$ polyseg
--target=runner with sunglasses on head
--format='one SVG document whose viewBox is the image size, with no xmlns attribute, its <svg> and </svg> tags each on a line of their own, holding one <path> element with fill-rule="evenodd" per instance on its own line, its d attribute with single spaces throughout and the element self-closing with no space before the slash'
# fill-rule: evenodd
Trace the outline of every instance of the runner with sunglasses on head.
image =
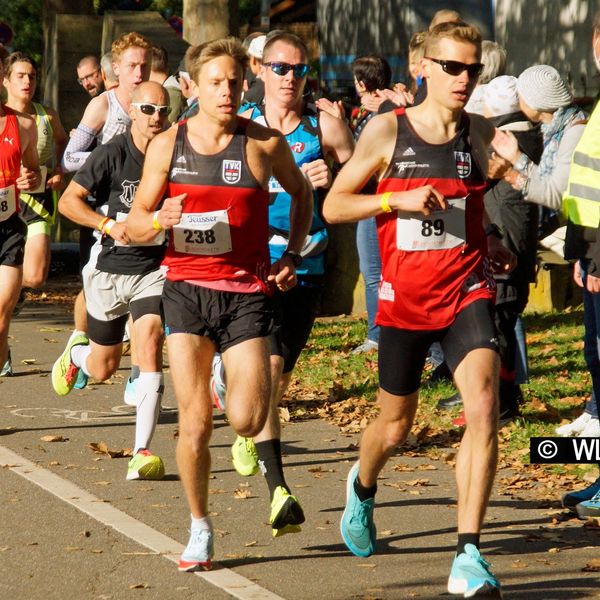
<svg viewBox="0 0 600 600">
<path fill-rule="evenodd" d="M 138 345 L 137 354 L 140 370 L 133 401 L 137 411 L 134 455 L 128 466 L 127 479 L 160 479 L 164 474 L 164 466 L 160 457 L 150 454 L 149 445 L 157 422 L 163 388 L 162 365 L 163 334 L 160 309 L 164 272 L 160 267 L 164 254 L 165 235 L 159 233 L 145 244 L 130 243 L 126 221 L 141 174 L 147 146 L 166 126 L 169 109 L 167 91 L 156 82 L 146 82 L 135 88 L 129 110 L 132 125 L 129 131 L 96 148 L 75 176 L 59 201 L 59 212 L 79 225 L 93 228 L 102 233 L 101 250 L 96 261 L 87 264 L 82 273 L 87 306 L 88 335 L 74 335 L 52 368 L 52 385 L 59 396 L 69 394 L 77 379 L 79 370 L 99 380 L 109 379 L 119 367 L 125 326 L 130 313 Z M 88 205 L 87 197 L 94 195 L 98 205 L 104 209 L 100 215 Z"/>
<path fill-rule="evenodd" d="M 352 134 L 344 121 L 308 107 L 303 97 L 309 69 L 307 48 L 300 38 L 288 32 L 271 32 L 265 42 L 261 75 L 266 90 L 263 105 L 252 104 L 242 115 L 284 134 L 295 161 L 311 185 L 314 205 L 310 231 L 298 253 L 289 253 L 291 196 L 274 176 L 269 181 L 270 203 L 269 209 L 270 251 L 271 260 L 274 264 L 286 255 L 294 261 L 299 284 L 290 290 L 280 289 L 275 292 L 276 326 L 270 340 L 272 388 L 269 416 L 262 431 L 252 439 L 239 436 L 232 447 L 233 464 L 240 475 L 249 476 L 262 471 L 269 489 L 271 504 L 270 522 L 275 536 L 299 531 L 304 518 L 302 508 L 285 480 L 282 462 L 278 405 L 290 382 L 293 368 L 312 330 L 325 273 L 325 258 L 328 236 L 321 214 L 322 192 L 331 185 L 331 171 L 328 163 L 345 163 L 354 149 Z M 217 404 L 223 405 L 225 391 L 217 364 L 213 387 Z"/>
<path fill-rule="evenodd" d="M 479 536 L 495 474 L 497 461 L 498 381 L 499 359 L 492 304 L 494 292 L 491 270 L 510 271 L 514 258 L 489 230 L 483 204 L 487 167 L 487 149 L 495 130 L 485 118 L 468 114 L 463 110 L 480 72 L 481 36 L 477 29 L 464 23 L 444 23 L 427 32 L 422 66 L 429 92 L 421 105 L 374 117 L 365 127 L 352 158 L 339 174 L 324 203 L 324 217 L 333 222 L 351 222 L 376 215 L 382 266 L 377 322 L 381 328 L 379 350 L 379 416 L 365 429 L 360 446 L 360 460 L 350 470 L 347 483 L 347 501 L 341 522 L 342 537 L 348 548 L 358 557 L 375 553 L 376 531 L 373 515 L 377 476 L 410 431 L 417 408 L 420 379 L 429 345 L 439 340 L 464 401 L 467 425 L 457 457 L 456 475 L 458 491 L 458 544 L 448 583 L 448 592 L 466 597 L 481 595 L 500 596 L 500 585 L 479 553 Z M 373 175 L 380 181 L 375 195 L 359 195 L 360 188 Z"/>
<path fill-rule="evenodd" d="M 212 401 L 209 390 L 211 364 L 215 351 L 220 351 L 228 374 L 227 417 L 237 434 L 252 437 L 260 432 L 268 415 L 271 382 L 269 375 L 269 339 L 273 326 L 271 293 L 274 286 L 287 290 L 296 284 L 294 261 L 310 228 L 312 201 L 308 183 L 295 165 L 289 148 L 281 134 L 237 115 L 248 58 L 244 47 L 233 37 L 194 47 L 188 56 L 191 77 L 198 93 L 199 113 L 162 134 L 150 145 L 142 178 L 130 217 L 129 227 L 134 239 L 146 240 L 158 229 L 171 229 L 165 261 L 168 276 L 162 293 L 170 367 L 179 409 L 178 467 L 192 515 L 191 537 L 178 566 L 183 571 L 210 568 L 213 551 L 213 532 L 208 510 L 208 484 L 211 460 L 209 448 L 212 426 Z M 268 237 L 268 182 L 273 173 L 290 197 L 291 226 L 287 251 L 272 265 L 269 260 Z"/>
</svg>

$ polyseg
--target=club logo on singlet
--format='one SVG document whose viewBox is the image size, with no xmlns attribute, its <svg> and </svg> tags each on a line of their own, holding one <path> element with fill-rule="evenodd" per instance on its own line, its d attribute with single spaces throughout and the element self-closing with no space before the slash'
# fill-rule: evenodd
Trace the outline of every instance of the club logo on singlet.
<svg viewBox="0 0 600 600">
<path fill-rule="evenodd" d="M 133 181 L 125 180 L 121 183 L 123 192 L 119 198 L 123 204 L 129 208 L 131 207 L 137 188 L 139 184 L 139 180 Z"/>
<path fill-rule="evenodd" d="M 293 144 L 290 147 L 291 150 L 296 153 L 302 153 L 306 145 L 302 142 L 298 141 Z"/>
<path fill-rule="evenodd" d="M 241 161 L 235 160 L 224 160 L 222 164 L 222 178 L 224 182 L 230 184 L 234 184 L 240 181 L 241 175 Z"/>
<path fill-rule="evenodd" d="M 455 157 L 457 173 L 460 178 L 467 178 L 471 173 L 471 154 L 467 152 L 463 152 L 455 151 L 454 153 Z"/>
</svg>

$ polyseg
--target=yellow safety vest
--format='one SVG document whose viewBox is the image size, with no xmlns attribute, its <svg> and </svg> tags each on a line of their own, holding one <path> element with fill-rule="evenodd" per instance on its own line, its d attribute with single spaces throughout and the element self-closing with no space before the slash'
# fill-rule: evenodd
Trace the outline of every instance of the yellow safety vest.
<svg viewBox="0 0 600 600">
<path fill-rule="evenodd" d="M 593 112 L 576 147 L 572 158 L 567 188 L 563 196 L 562 210 L 565 217 L 572 223 L 587 227 L 596 228 L 600 227 L 600 103 Z"/>
</svg>

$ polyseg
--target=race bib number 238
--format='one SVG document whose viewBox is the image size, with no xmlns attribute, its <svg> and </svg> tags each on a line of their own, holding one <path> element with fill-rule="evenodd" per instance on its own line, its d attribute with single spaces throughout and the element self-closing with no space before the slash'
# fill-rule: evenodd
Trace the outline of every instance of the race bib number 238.
<svg viewBox="0 0 600 600">
<path fill-rule="evenodd" d="M 201 213 L 184 213 L 181 218 L 180 223 L 173 228 L 174 246 L 176 251 L 191 254 L 214 256 L 232 251 L 231 235 L 228 215 L 226 210 Z"/>
<path fill-rule="evenodd" d="M 5 188 L 0 188 L 0 222 L 4 221 L 11 217 L 16 211 L 16 194 L 14 186 L 10 186 Z"/>
</svg>

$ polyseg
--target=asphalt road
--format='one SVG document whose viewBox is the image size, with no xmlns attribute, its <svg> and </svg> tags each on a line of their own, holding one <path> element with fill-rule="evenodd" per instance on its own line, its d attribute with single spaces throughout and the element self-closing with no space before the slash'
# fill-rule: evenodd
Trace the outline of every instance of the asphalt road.
<svg viewBox="0 0 600 600">
<path fill-rule="evenodd" d="M 70 333 L 72 319 L 63 306 L 27 304 L 11 328 L 11 346 L 16 377 L 0 379 L 0 503 L 2 510 L 0 525 L 0 598 L 13 600 L 86 599 L 224 599 L 233 597 L 256 600 L 361 599 L 397 599 L 450 597 L 444 589 L 455 545 L 455 491 L 453 470 L 443 462 L 406 457 L 399 452 L 382 474 L 377 497 L 376 520 L 379 532 L 377 554 L 364 560 L 350 555 L 340 540 L 339 522 L 345 499 L 345 476 L 357 456 L 358 436 L 341 434 L 335 426 L 316 419 L 284 426 L 284 458 L 288 482 L 301 500 L 308 519 L 301 533 L 273 539 L 268 523 L 269 509 L 266 485 L 260 476 L 240 478 L 231 466 L 229 448 L 234 436 L 222 413 L 215 412 L 210 506 L 216 534 L 215 570 L 203 575 L 179 574 L 174 563 L 187 540 L 189 517 L 175 464 L 176 405 L 168 375 L 162 413 L 151 449 L 165 460 L 167 476 L 162 482 L 126 482 L 127 459 L 93 453 L 87 444 L 104 442 L 114 451 L 133 445 L 133 409 L 122 404 L 123 382 L 128 370 L 128 358 L 110 384 L 91 385 L 64 398 L 54 395 L 48 374 Z M 600 559 L 598 531 L 573 520 L 553 527 L 552 515 L 559 505 L 542 508 L 536 502 L 516 496 L 493 495 L 481 547 L 503 585 L 504 597 L 532 600 L 591 598 L 600 596 L 598 574 L 581 570 L 591 559 Z M 399 461 L 416 469 L 410 472 L 392 470 Z M 41 441 L 44 436 L 61 436 L 65 441 Z"/>
</svg>

